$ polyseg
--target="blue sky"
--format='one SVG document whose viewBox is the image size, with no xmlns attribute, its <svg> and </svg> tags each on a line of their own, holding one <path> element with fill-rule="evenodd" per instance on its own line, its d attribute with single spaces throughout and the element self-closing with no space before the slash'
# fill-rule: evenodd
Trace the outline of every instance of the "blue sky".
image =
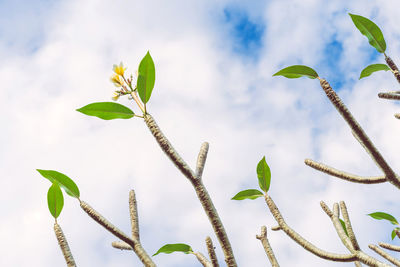
<svg viewBox="0 0 400 267">
<path fill-rule="evenodd" d="M 1 266 L 63 266 L 64 261 L 52 232 L 53 220 L 47 209 L 46 194 L 50 184 L 36 172 L 37 168 L 58 170 L 73 178 L 80 188 L 82 198 L 124 231 L 129 233 L 128 192 L 133 188 L 137 194 L 143 246 L 152 254 L 165 243 L 189 243 L 194 250 L 206 253 L 204 239 L 208 234 L 212 237 L 221 265 L 223 257 L 214 234 L 190 185 L 161 151 L 140 119 L 105 121 L 82 115 L 74 110 L 91 102 L 110 101 L 114 88 L 109 80 L 113 65 L 122 61 L 133 75 L 146 51 L 150 51 L 156 65 L 156 85 L 147 108 L 184 159 L 193 167 L 202 141 L 210 142 L 210 148 L 203 178 L 229 234 L 239 266 L 269 266 L 261 245 L 255 237 L 263 224 L 269 228 L 276 225 L 263 200 L 236 202 L 229 199 L 239 191 L 257 187 L 256 164 L 265 155 L 272 172 L 271 194 L 290 226 L 321 248 L 334 252 L 345 252 L 329 220 L 319 207 L 319 201 L 323 200 L 330 205 L 341 200 L 346 201 L 355 230 L 364 251 L 373 255 L 366 246 L 371 243 L 390 242 L 391 225 L 368 218 L 365 214 L 377 211 L 386 211 L 398 217 L 396 204 L 400 201 L 397 190 L 388 184 L 369 186 L 350 184 L 317 172 L 304 165 L 304 158 L 311 158 L 343 170 L 361 175 L 379 175 L 380 171 L 352 136 L 348 128 L 324 95 L 317 80 L 271 77 L 279 70 L 290 65 L 301 64 L 312 67 L 331 84 L 395 170 L 400 168 L 396 140 L 400 133 L 400 126 L 392 114 L 399 112 L 397 103 L 376 98 L 378 92 L 398 89 L 398 84 L 389 72 L 375 73 L 366 79 L 358 80 L 361 70 L 370 63 L 384 63 L 384 57 L 373 49 L 352 23 L 348 12 L 371 18 L 382 30 L 387 44 L 387 53 L 399 66 L 398 1 L 351 1 L 346 2 L 304 1 L 167 1 L 71 1 L 0 1 L 0 77 L 3 85 L 0 91 L 1 131 L 0 168 L 2 175 L 0 186 L 7 189 L 0 196 L 2 203 L 0 233 L 3 239 Z M 77 202 L 65 195 L 65 206 L 59 219 L 78 266 L 132 266 L 141 264 L 132 253 L 112 249 L 110 243 L 116 239 L 92 221 L 80 209 Z M 307 253 L 281 232 L 268 231 L 268 235 L 281 266 L 337 266 Z M 153 258 L 159 266 L 200 266 L 193 255 L 176 254 L 158 255 Z M 139 112 L 130 100 L 120 98 L 119 102 Z"/>
</svg>

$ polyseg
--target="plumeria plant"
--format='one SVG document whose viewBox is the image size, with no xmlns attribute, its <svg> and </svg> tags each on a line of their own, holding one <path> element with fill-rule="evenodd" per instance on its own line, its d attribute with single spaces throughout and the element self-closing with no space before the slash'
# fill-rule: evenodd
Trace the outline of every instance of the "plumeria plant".
<svg viewBox="0 0 400 267">
<path fill-rule="evenodd" d="M 127 96 L 135 102 L 141 113 L 137 115 L 129 108 L 115 102 L 98 102 L 89 104 L 76 110 L 84 114 L 106 120 L 139 118 L 143 120 L 163 151 L 193 186 L 214 231 L 223 252 L 226 265 L 230 267 L 236 267 L 237 265 L 230 242 L 218 213 L 202 181 L 202 175 L 206 160 L 209 146 L 206 141 L 201 146 L 195 170 L 191 169 L 170 143 L 146 108 L 146 104 L 150 99 L 155 83 L 155 65 L 148 51 L 139 64 L 135 84 L 132 74 L 126 76 L 126 68 L 122 63 L 114 66 L 111 81 L 117 88 L 112 98 L 116 102 L 120 97 Z M 238 200 L 264 198 L 271 213 L 278 225 L 271 228 L 275 231 L 281 230 L 306 250 L 324 259 L 339 262 L 353 262 L 357 266 L 364 264 L 370 266 L 392 266 L 362 251 L 354 234 L 345 202 L 334 203 L 332 211 L 322 200 L 321 207 L 331 220 L 340 239 L 349 252 L 345 254 L 329 252 L 319 248 L 304 238 L 288 225 L 270 195 L 271 183 L 271 170 L 264 156 L 258 163 L 256 167 L 259 189 L 247 189 L 239 192 L 231 199 Z M 94 220 L 118 238 L 112 245 L 115 248 L 134 251 L 145 266 L 156 266 L 153 259 L 140 244 L 137 205 L 134 190 L 129 192 L 129 205 L 132 230 L 130 235 L 125 234 L 80 198 L 80 191 L 72 179 L 58 171 L 37 169 L 39 173 L 51 182 L 47 197 L 49 211 L 55 219 L 54 230 L 68 267 L 76 265 L 67 241 L 57 220 L 62 210 L 64 202 L 62 189 L 70 196 L 78 200 L 82 209 Z M 309 159 L 305 159 L 305 164 L 317 170 L 344 180 L 357 183 L 372 184 L 388 182 L 400 189 L 400 178 L 388 164 L 340 98 L 325 79 L 321 78 L 315 70 L 303 65 L 292 65 L 277 72 L 272 76 L 283 76 L 287 78 L 307 77 L 313 79 L 318 79 L 325 94 L 349 126 L 354 137 L 364 148 L 384 174 L 380 176 L 363 177 L 336 169 Z M 382 33 L 378 26 L 367 18 L 357 15 L 349 14 L 354 24 L 376 50 L 384 55 L 386 64 L 371 64 L 361 71 L 360 78 L 368 77 L 374 72 L 382 70 L 391 71 L 400 84 L 400 76 L 398 68 L 386 53 L 386 44 Z M 211 238 L 207 236 L 206 241 L 208 258 L 201 253 L 193 250 L 190 245 L 181 243 L 166 244 L 153 254 L 179 252 L 195 255 L 203 267 L 218 267 L 219 265 Z M 380 248 L 372 244 L 368 247 L 395 266 L 400 266 L 400 261 L 387 253 L 382 248 L 400 252 L 400 247 L 385 243 L 379 243 Z M 272 267 L 280 266 L 267 237 L 267 228 L 262 226 L 260 234 L 255 237 L 261 241 Z M 379 220 L 386 220 L 395 225 L 391 238 L 400 237 L 400 227 L 395 217 L 385 212 L 371 212 L 369 217 Z M 390 91 L 377 95 L 382 98 L 400 100 L 400 91 Z M 400 119 L 400 114 L 395 114 L 396 119 Z"/>
</svg>

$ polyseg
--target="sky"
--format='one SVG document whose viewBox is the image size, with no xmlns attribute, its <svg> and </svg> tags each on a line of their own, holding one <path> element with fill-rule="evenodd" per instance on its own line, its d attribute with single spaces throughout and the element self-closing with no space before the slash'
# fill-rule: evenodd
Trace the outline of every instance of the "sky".
<svg viewBox="0 0 400 267">
<path fill-rule="evenodd" d="M 0 92 L 0 166 L 1 206 L 0 210 L 1 266 L 66 266 L 52 229 L 54 220 L 47 208 L 47 191 L 50 185 L 35 169 L 57 170 L 71 177 L 79 187 L 82 199 L 126 233 L 130 231 L 128 203 L 129 190 L 134 189 L 137 197 L 142 246 L 152 255 L 166 243 L 185 243 L 206 255 L 205 237 L 209 235 L 213 241 L 220 264 L 224 266 L 223 253 L 192 187 L 161 150 L 141 119 L 105 121 L 78 113 L 76 109 L 93 102 L 110 101 L 115 89 L 110 81 L 113 64 L 124 63 L 128 73 L 134 73 L 148 50 L 156 65 L 156 84 L 147 108 L 181 156 L 194 168 L 201 144 L 206 141 L 210 144 L 203 180 L 223 221 L 239 266 L 270 266 L 260 241 L 255 238 L 264 224 L 269 229 L 276 224 L 263 199 L 240 201 L 230 200 L 238 191 L 258 187 L 256 165 L 264 155 L 272 173 L 270 193 L 289 225 L 308 240 L 323 249 L 338 253 L 346 252 L 329 219 L 319 206 L 321 199 L 330 206 L 342 200 L 346 202 L 354 230 L 362 249 L 369 254 L 377 257 L 367 246 L 379 242 L 400 243 L 398 239 L 391 241 L 390 236 L 393 227 L 389 222 L 373 220 L 365 214 L 383 210 L 400 219 L 397 204 L 400 200 L 397 189 L 390 184 L 368 185 L 352 184 L 313 170 L 304 164 L 304 159 L 309 158 L 348 172 L 368 176 L 382 175 L 380 171 L 352 135 L 350 130 L 323 93 L 318 81 L 306 78 L 292 79 L 271 76 L 284 67 L 299 64 L 310 66 L 330 83 L 394 170 L 400 169 L 398 154 L 399 121 L 392 115 L 399 111 L 399 103 L 377 98 L 379 92 L 397 90 L 399 85 L 390 72 L 378 72 L 359 81 L 360 71 L 369 64 L 384 63 L 384 57 L 375 50 L 353 24 L 348 13 L 361 15 L 372 20 L 381 28 L 387 44 L 387 53 L 399 66 L 400 54 L 400 34 L 397 29 L 400 1 L 318 1 L 314 0 L 228 1 L 124 1 L 77 0 L 19 1 L 0 1 L 0 78 L 2 85 Z M 110 244 L 117 239 L 93 221 L 80 209 L 78 201 L 64 194 L 64 209 L 58 219 L 78 266 L 143 266 L 132 252 L 113 249 Z M 268 231 L 268 236 L 280 266 L 337 266 L 307 252 L 281 232 Z M 158 266 L 201 266 L 193 255 L 174 253 L 157 255 L 153 259 Z M 131 100 L 122 98 L 118 102 L 140 112 Z"/>
</svg>

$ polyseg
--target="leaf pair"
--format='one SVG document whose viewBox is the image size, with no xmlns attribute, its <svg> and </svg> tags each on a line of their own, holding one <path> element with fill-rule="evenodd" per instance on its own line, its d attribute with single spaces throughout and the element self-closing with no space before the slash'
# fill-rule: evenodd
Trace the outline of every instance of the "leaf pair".
<svg viewBox="0 0 400 267">
<path fill-rule="evenodd" d="M 271 176 L 271 172 L 269 167 L 267 163 L 266 164 L 265 155 L 259 162 L 256 170 L 260 189 L 267 193 L 270 187 Z M 263 196 L 264 194 L 260 191 L 256 189 L 247 189 L 249 190 L 245 190 L 241 191 L 235 195 L 232 199 L 233 200 L 238 200 L 251 199 L 253 200 Z"/>
<path fill-rule="evenodd" d="M 386 49 L 386 44 L 382 32 L 376 24 L 367 18 L 349 13 L 350 16 L 353 22 L 360 32 L 368 38 L 370 44 L 379 52 L 384 53 Z M 281 75 L 287 78 L 297 78 L 305 76 L 309 78 L 314 79 L 318 77 L 318 75 L 313 69 L 303 65 L 295 65 L 283 69 L 273 75 L 273 76 L 277 76 Z M 385 64 L 372 64 L 365 68 L 361 73 L 359 79 L 366 77 L 370 75 L 374 72 L 384 70 L 386 71 L 391 69 Z"/>
<path fill-rule="evenodd" d="M 48 203 L 48 207 L 50 212 L 54 218 L 57 218 L 60 214 L 64 204 L 64 200 L 61 188 L 62 187 L 68 195 L 79 199 L 80 193 L 78 188 L 74 181 L 67 176 L 59 172 L 52 170 L 45 170 L 37 169 L 38 172 L 45 178 L 49 180 L 52 184 L 48 191 L 47 197 Z"/>
<path fill-rule="evenodd" d="M 386 220 L 390 222 L 391 224 L 395 225 L 399 225 L 399 224 L 396 218 L 389 214 L 384 212 L 373 212 L 375 213 L 366 214 L 368 215 L 375 219 L 380 220 Z M 398 228 L 397 226 L 392 232 L 391 235 L 392 241 L 396 235 L 396 231 L 394 230 L 400 230 L 399 226 Z"/>
</svg>

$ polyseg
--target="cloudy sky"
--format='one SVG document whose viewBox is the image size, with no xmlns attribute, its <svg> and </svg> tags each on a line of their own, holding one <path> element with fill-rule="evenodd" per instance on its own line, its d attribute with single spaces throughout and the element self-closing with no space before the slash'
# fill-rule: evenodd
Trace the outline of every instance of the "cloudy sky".
<svg viewBox="0 0 400 267">
<path fill-rule="evenodd" d="M 136 189 L 143 247 L 152 255 L 165 243 L 187 243 L 196 251 L 206 253 L 205 236 L 212 236 L 221 265 L 225 262 L 216 238 L 190 184 L 161 151 L 141 119 L 105 121 L 78 113 L 76 109 L 93 102 L 110 101 L 114 88 L 110 80 L 112 65 L 122 61 L 128 67 L 127 72 L 134 73 L 142 57 L 149 50 L 155 62 L 156 84 L 147 108 L 183 158 L 194 168 L 201 142 L 208 141 L 210 147 L 203 178 L 228 233 L 239 266 L 270 266 L 260 242 L 255 237 L 263 224 L 269 227 L 276 225 L 263 200 L 234 201 L 229 199 L 241 190 L 257 187 L 256 164 L 265 155 L 272 172 L 270 193 L 289 225 L 320 248 L 339 253 L 346 252 L 327 217 L 318 205 L 323 199 L 329 206 L 341 200 L 346 201 L 355 232 L 363 249 L 369 254 L 368 243 L 390 242 L 391 224 L 371 219 L 366 214 L 382 210 L 400 218 L 398 207 L 400 196 L 396 188 L 388 184 L 368 186 L 348 183 L 315 171 L 304 164 L 304 158 L 311 158 L 343 170 L 361 175 L 381 175 L 380 171 L 351 134 L 350 130 L 324 95 L 317 80 L 271 77 L 275 72 L 289 65 L 302 64 L 313 68 L 332 85 L 393 168 L 399 170 L 398 150 L 399 122 L 393 116 L 400 108 L 397 103 L 377 98 L 378 91 L 398 90 L 399 85 L 390 72 L 380 72 L 358 81 L 360 71 L 370 63 L 384 63 L 384 57 L 373 49 L 352 23 L 348 12 L 371 18 L 382 30 L 387 44 L 387 53 L 400 65 L 400 34 L 398 30 L 399 1 L 318 1 L 314 0 L 226 1 L 125 1 L 78 0 L 0 1 L 0 79 L 2 84 L 0 92 L 0 166 L 1 206 L 0 210 L 1 266 L 66 266 L 52 229 L 54 221 L 48 210 L 46 196 L 50 183 L 36 172 L 36 168 L 57 170 L 71 177 L 80 188 L 82 198 L 126 233 L 130 230 L 128 203 L 129 190 Z M 112 248 L 109 244 L 116 239 L 88 217 L 80 208 L 77 200 L 65 195 L 65 206 L 58 220 L 65 233 L 78 266 L 143 266 L 133 253 Z M 281 266 L 338 266 L 308 253 L 281 232 L 269 232 L 268 236 Z M 174 253 L 157 255 L 153 260 L 160 266 L 201 266 L 193 255 Z M 127 98 L 118 101 L 139 111 Z"/>
</svg>

